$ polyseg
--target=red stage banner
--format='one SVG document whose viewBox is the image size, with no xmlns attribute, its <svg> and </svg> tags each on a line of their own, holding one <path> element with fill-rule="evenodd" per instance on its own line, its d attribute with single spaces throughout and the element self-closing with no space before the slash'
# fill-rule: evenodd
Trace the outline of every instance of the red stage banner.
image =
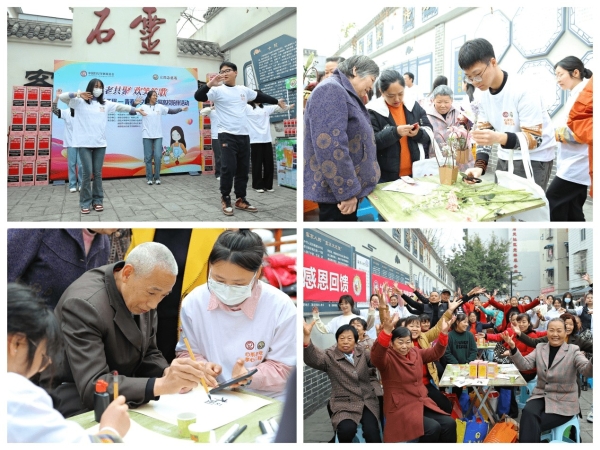
<svg viewBox="0 0 600 450">
<path fill-rule="evenodd" d="M 397 283 L 400 290 L 404 291 L 403 293 L 410 296 L 413 295 L 413 290 L 408 286 L 402 283 L 400 283 L 394 280 L 377 275 L 372 274 L 371 279 L 371 284 L 373 293 L 378 293 L 380 287 L 386 282 L 389 288 L 394 287 L 394 283 Z"/>
<path fill-rule="evenodd" d="M 304 253 L 304 301 L 323 301 L 338 302 L 340 296 L 346 294 L 351 295 L 356 302 L 367 302 L 366 281 L 366 273 L 347 266 L 342 265 Z"/>
</svg>

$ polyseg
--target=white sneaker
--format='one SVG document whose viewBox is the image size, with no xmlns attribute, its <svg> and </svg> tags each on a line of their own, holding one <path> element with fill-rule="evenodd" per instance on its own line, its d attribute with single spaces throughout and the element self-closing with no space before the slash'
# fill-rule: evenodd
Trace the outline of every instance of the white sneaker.
<svg viewBox="0 0 600 450">
<path fill-rule="evenodd" d="M 589 412 L 587 416 L 587 422 L 593 423 L 593 410 Z"/>
<path fill-rule="evenodd" d="M 215 178 L 217 179 L 215 180 L 220 181 L 220 176 Z"/>
<path fill-rule="evenodd" d="M 266 192 L 262 189 L 255 189 L 256 192 L 261 193 L 263 193 Z"/>
<path fill-rule="evenodd" d="M 156 180 L 155 184 L 158 185 L 162 184 L 161 183 L 161 181 L 160 180 Z"/>
<path fill-rule="evenodd" d="M 274 189 L 267 189 L 267 192 L 274 192 Z"/>
<path fill-rule="evenodd" d="M 70 188 L 70 192 L 73 193 L 77 191 L 77 188 Z"/>
<path fill-rule="evenodd" d="M 152 180 L 148 180 L 147 183 L 148 185 L 152 185 L 153 183 L 153 181 Z"/>
</svg>

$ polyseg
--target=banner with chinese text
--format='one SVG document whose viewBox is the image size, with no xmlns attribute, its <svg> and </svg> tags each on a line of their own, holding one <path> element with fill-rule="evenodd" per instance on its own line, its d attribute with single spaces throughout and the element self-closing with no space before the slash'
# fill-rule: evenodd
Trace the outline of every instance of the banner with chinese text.
<svg viewBox="0 0 600 450">
<path fill-rule="evenodd" d="M 201 171 L 202 158 L 200 140 L 198 104 L 193 97 L 197 87 L 197 69 L 173 67 L 134 65 L 97 62 L 82 62 L 55 60 L 55 92 L 59 89 L 65 92 L 85 91 L 90 80 L 94 78 L 100 79 L 104 84 L 104 98 L 111 101 L 131 105 L 137 97 L 145 98 L 148 91 L 155 90 L 158 95 L 158 102 L 170 108 L 189 107 L 187 111 L 162 116 L 163 148 L 161 167 L 161 174 Z M 106 178 L 144 176 L 145 168 L 142 135 L 142 118 L 139 114 L 134 116 L 126 113 L 109 114 L 106 128 L 107 148 L 102 174 Z M 53 115 L 52 130 L 51 180 L 68 179 L 66 151 L 63 147 L 64 131 L 64 121 Z M 179 145 L 172 146 L 172 135 L 175 130 L 180 136 Z M 67 104 L 59 102 L 58 109 L 68 109 Z"/>
<path fill-rule="evenodd" d="M 408 295 L 412 295 L 414 291 L 406 285 L 398 281 L 383 277 L 378 275 L 372 274 L 371 279 L 371 284 L 373 293 L 378 293 L 380 288 L 383 288 L 383 285 L 386 284 L 388 289 L 388 295 L 390 294 L 389 289 L 393 287 L 396 282 L 400 290 L 404 293 Z"/>
<path fill-rule="evenodd" d="M 332 302 L 337 303 L 341 296 L 347 294 L 352 296 L 356 303 L 367 301 L 366 280 L 366 273 L 347 266 L 339 264 L 304 253 L 304 300 L 307 302 L 311 301 L 322 302 Z"/>
</svg>

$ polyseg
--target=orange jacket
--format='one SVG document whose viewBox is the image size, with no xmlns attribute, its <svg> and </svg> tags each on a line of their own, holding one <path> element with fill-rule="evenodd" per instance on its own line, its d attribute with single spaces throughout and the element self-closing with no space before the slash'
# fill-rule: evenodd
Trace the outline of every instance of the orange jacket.
<svg viewBox="0 0 600 450">
<path fill-rule="evenodd" d="M 569 114 L 567 125 L 572 132 L 576 140 L 580 143 L 588 144 L 590 175 L 592 181 L 592 185 L 590 189 L 590 196 L 593 196 L 593 75 L 585 87 L 576 100 Z"/>
</svg>

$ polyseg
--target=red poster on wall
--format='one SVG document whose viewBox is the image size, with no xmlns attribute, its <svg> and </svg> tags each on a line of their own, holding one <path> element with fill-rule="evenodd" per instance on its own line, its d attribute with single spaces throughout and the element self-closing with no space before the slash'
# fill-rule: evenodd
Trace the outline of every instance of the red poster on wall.
<svg viewBox="0 0 600 450">
<path fill-rule="evenodd" d="M 382 285 L 386 282 L 388 287 L 393 287 L 394 283 L 398 283 L 399 289 L 409 296 L 413 294 L 413 290 L 408 286 L 402 283 L 396 282 L 398 281 L 393 280 L 373 274 L 372 276 L 371 283 L 373 293 L 377 293 Z"/>
<path fill-rule="evenodd" d="M 352 296 L 356 302 L 363 302 L 367 301 L 366 283 L 366 273 L 355 269 L 320 258 L 309 255 L 304 253 L 304 301 L 324 301 L 337 302 L 340 296 L 347 294 Z"/>
</svg>

